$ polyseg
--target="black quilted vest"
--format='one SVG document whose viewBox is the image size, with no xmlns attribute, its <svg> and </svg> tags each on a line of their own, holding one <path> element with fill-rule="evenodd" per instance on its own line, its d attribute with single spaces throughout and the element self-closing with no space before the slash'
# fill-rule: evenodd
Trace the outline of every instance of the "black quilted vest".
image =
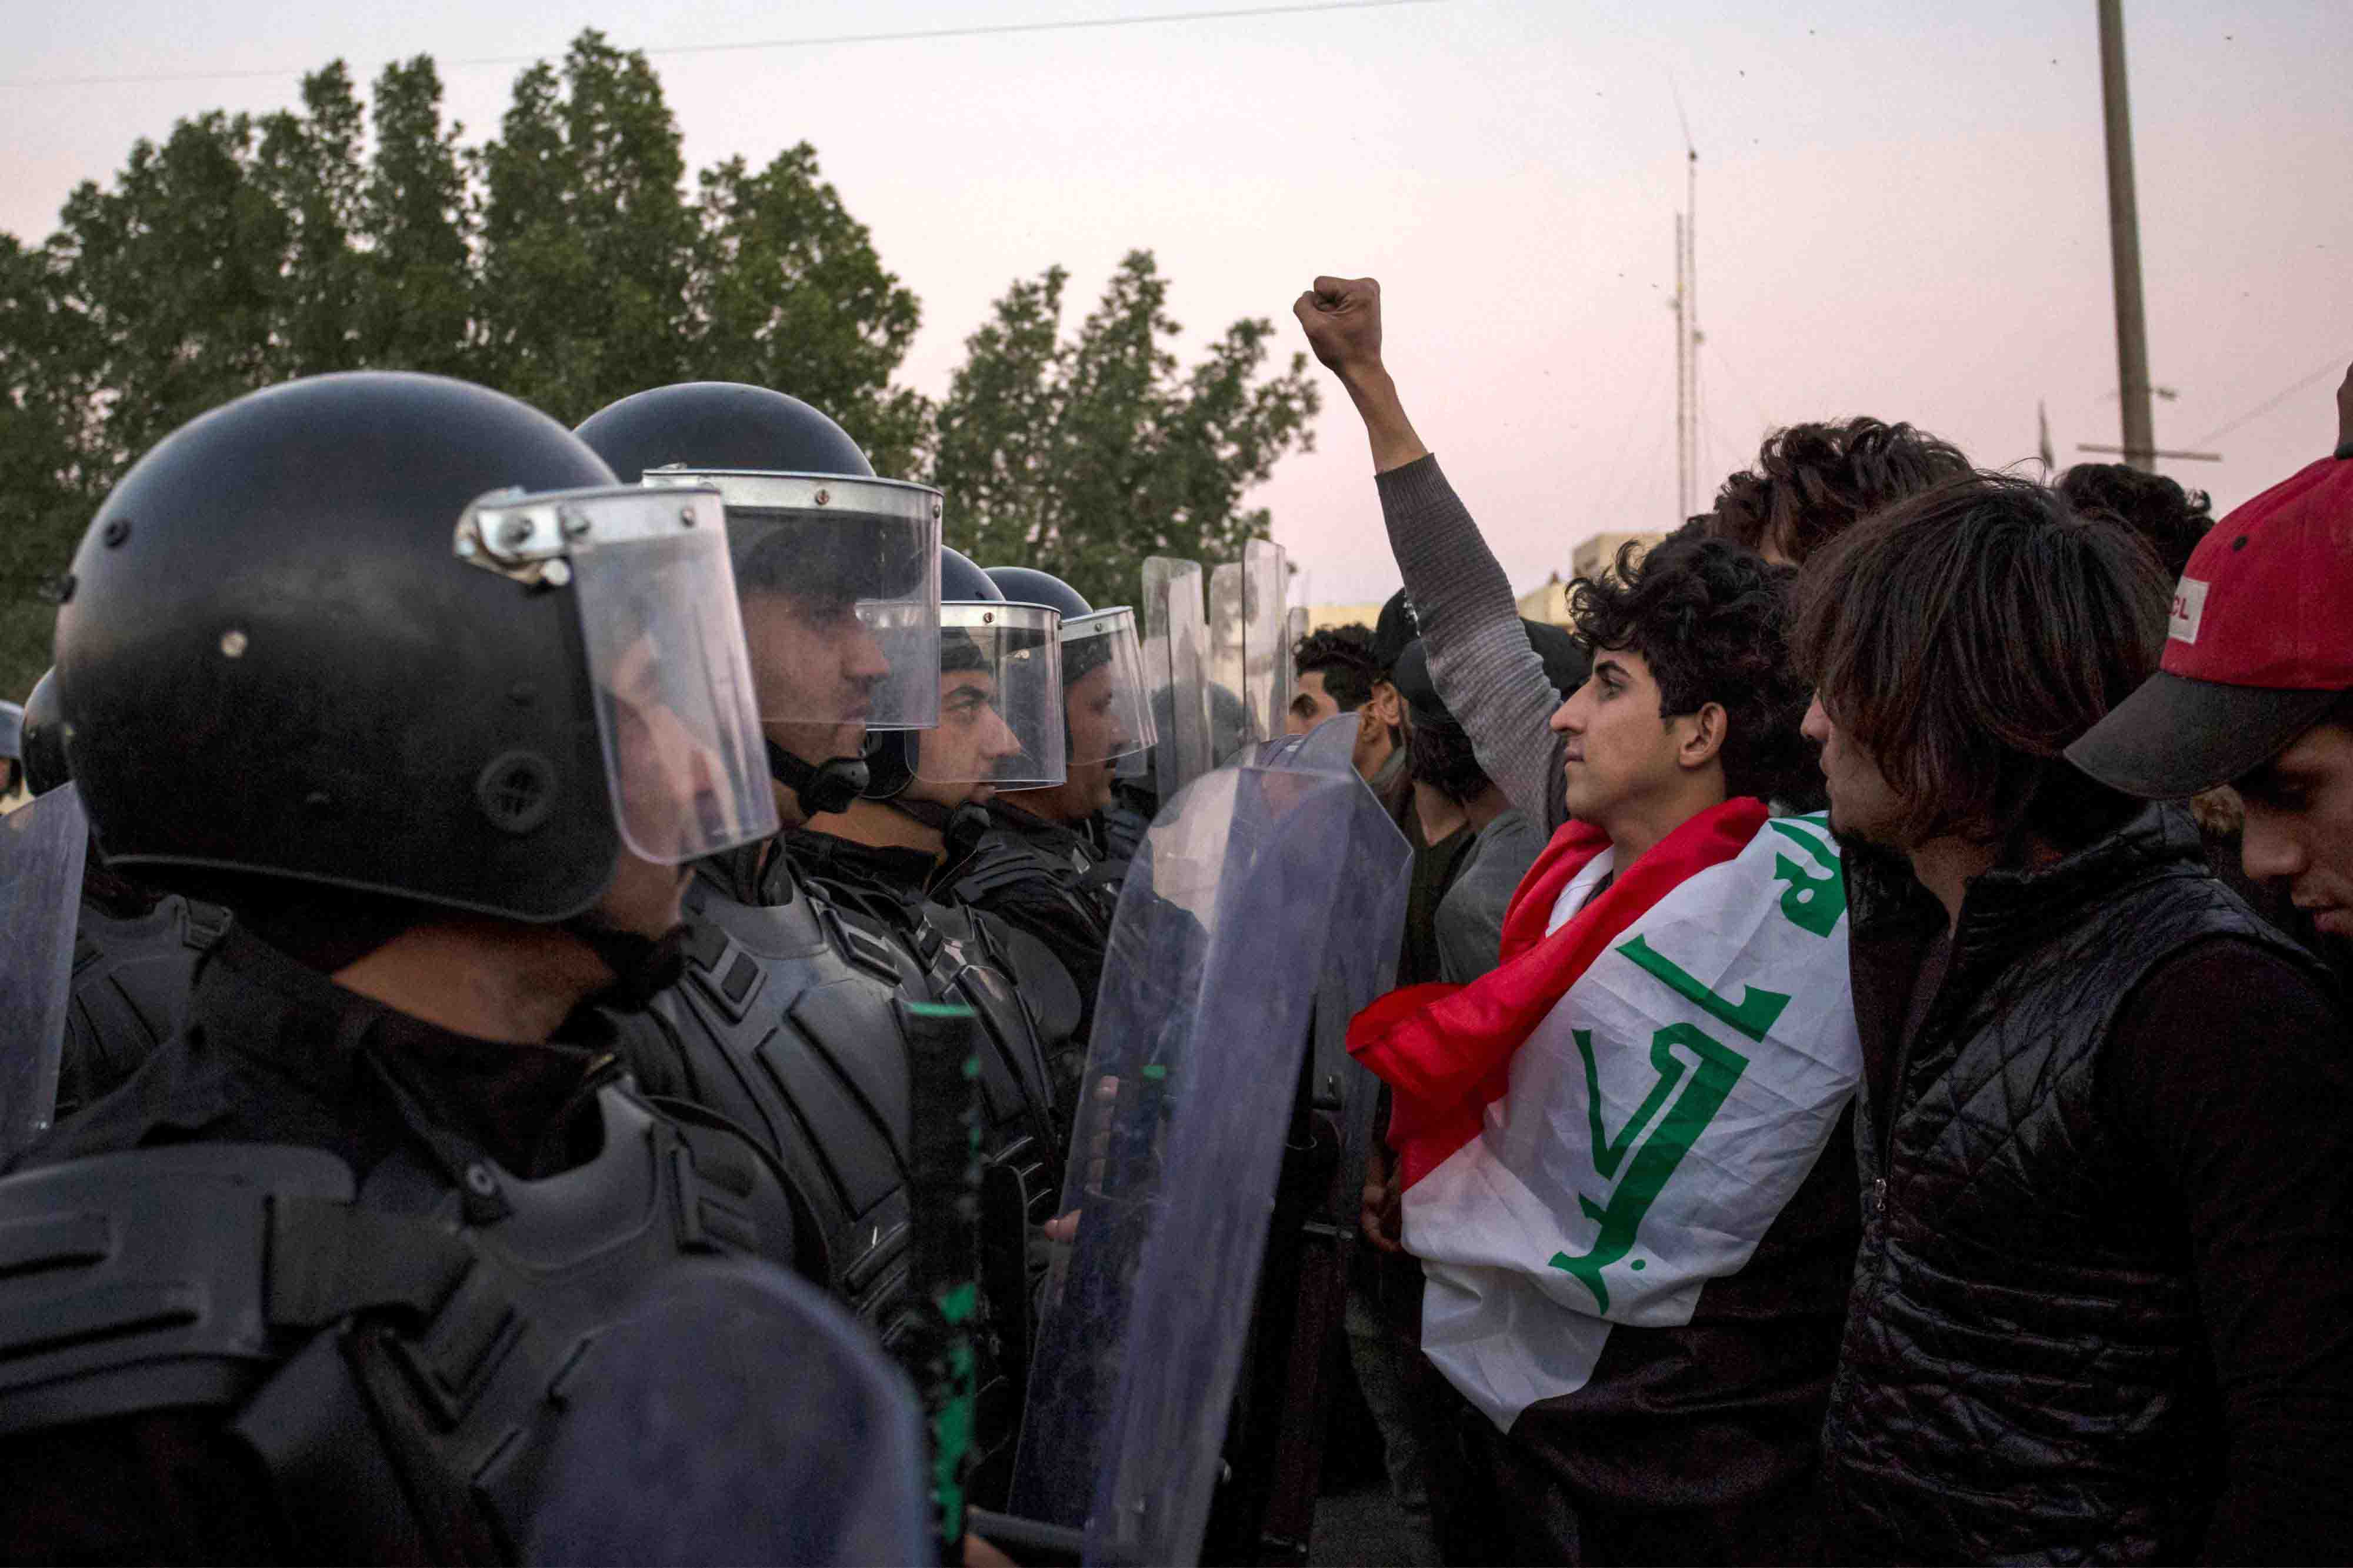
<svg viewBox="0 0 2353 1568">
<path fill-rule="evenodd" d="M 2152 1196 L 2154 1179 L 2122 1133 L 2097 1114 L 2097 1061 L 2123 1003 L 2155 965 L 2195 942 L 2224 935 L 2255 942 L 2310 963 L 2208 872 L 2196 828 L 2178 808 L 2151 808 L 2121 830 L 2039 872 L 1994 871 L 1969 884 L 1947 976 L 1908 1050 L 1900 1050 L 1857 1129 L 1866 1217 L 1848 1323 L 1824 1434 L 1833 1549 L 1845 1560 L 2107 1562 L 2182 1561 L 2195 1553 L 2215 1491 L 2217 1422 L 2182 1218 Z M 1883 929 L 1920 916 L 1918 883 L 1852 857 L 1849 903 L 1858 951 Z"/>
</svg>

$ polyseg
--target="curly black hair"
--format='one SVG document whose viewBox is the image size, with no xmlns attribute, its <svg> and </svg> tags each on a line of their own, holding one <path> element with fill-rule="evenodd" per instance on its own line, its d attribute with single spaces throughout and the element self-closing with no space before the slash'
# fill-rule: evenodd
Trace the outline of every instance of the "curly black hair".
<svg viewBox="0 0 2353 1568">
<path fill-rule="evenodd" d="M 1642 657 L 1660 689 L 1662 719 L 1692 713 L 1711 701 L 1724 707 L 1728 730 L 1721 753 L 1728 795 L 1787 801 L 1805 798 L 1819 776 L 1812 749 L 1799 731 L 1811 692 L 1790 667 L 1787 643 L 1793 569 L 1770 565 L 1753 551 L 1688 524 L 1642 553 L 1637 542 L 1621 548 L 1611 568 L 1597 577 L 1578 577 L 1569 584 L 1569 606 L 1578 639 L 1588 651 L 1630 648 Z"/>
<path fill-rule="evenodd" d="M 2213 525 L 2210 498 L 2201 490 L 2187 490 L 2174 479 L 2121 464 L 2076 464 L 2062 473 L 2055 486 L 2081 516 L 2105 515 L 2121 523 L 2150 547 L 2169 579 L 2179 579 L 2197 543 Z"/>
<path fill-rule="evenodd" d="M 1859 416 L 1841 423 L 1801 423 L 1770 433 L 1760 447 L 1755 468 L 1734 473 L 1723 483 L 1705 527 L 1709 533 L 1761 552 L 1771 544 L 1793 564 L 1799 564 L 1861 518 L 1921 490 L 1969 473 L 1971 467 L 1960 449 L 1910 425 Z"/>
<path fill-rule="evenodd" d="M 1369 700 L 1374 684 L 1384 676 L 1373 652 L 1374 632 L 1359 622 L 1314 631 L 1293 645 L 1293 668 L 1296 672 L 1322 671 L 1324 689 L 1341 711 L 1355 711 Z"/>
<path fill-rule="evenodd" d="M 1456 805 L 1468 805 L 1491 787 L 1492 781 L 1478 760 L 1473 744 L 1464 729 L 1449 715 L 1438 716 L 1417 710 L 1406 729 L 1411 781 L 1429 784 Z"/>
</svg>

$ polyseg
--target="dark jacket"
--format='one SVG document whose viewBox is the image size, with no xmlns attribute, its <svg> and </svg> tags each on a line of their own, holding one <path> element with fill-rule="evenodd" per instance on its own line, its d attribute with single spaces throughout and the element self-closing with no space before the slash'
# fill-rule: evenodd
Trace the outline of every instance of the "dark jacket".
<svg viewBox="0 0 2353 1568">
<path fill-rule="evenodd" d="M 2218 1488 L 2222 1435 L 2190 1226 L 2136 1129 L 2122 1123 L 2101 1081 L 2119 1017 L 2146 980 L 2201 945 L 2229 940 L 2295 987 L 2313 966 L 2207 871 L 2196 828 L 2179 808 L 2150 808 L 2111 835 L 2038 871 L 1995 870 L 1968 884 L 1944 977 L 1908 1041 L 1905 1031 L 1922 955 L 1946 913 L 1903 865 L 1861 852 L 1847 857 L 1855 1000 L 1865 1055 L 1865 1103 L 1858 1125 L 1865 1230 L 1825 1433 L 1826 1482 L 1841 1560 L 2179 1561 L 2199 1552 Z"/>
</svg>

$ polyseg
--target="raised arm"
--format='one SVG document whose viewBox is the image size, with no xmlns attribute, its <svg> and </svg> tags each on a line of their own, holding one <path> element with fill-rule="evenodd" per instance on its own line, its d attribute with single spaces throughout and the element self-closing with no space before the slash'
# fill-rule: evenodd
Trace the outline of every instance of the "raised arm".
<svg viewBox="0 0 2353 1568">
<path fill-rule="evenodd" d="M 1293 306 L 1317 358 L 1338 376 L 1366 423 L 1388 538 L 1427 645 L 1432 679 L 1471 739 L 1482 767 L 1514 806 L 1550 830 L 1565 820 L 1560 740 L 1546 724 L 1559 702 L 1522 626 L 1508 579 L 1468 512 L 1410 424 L 1381 357 L 1380 289 L 1376 280 L 1320 277 Z"/>
</svg>

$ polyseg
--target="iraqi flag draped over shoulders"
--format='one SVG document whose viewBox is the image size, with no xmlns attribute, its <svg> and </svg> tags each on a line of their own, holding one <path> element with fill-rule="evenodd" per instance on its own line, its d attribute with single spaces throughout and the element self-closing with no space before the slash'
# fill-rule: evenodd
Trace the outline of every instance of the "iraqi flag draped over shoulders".
<svg viewBox="0 0 2353 1568">
<path fill-rule="evenodd" d="M 1500 967 L 1468 986 L 1422 985 L 1390 993 L 1355 1018 L 1349 1050 L 1394 1089 L 1389 1141 L 1400 1155 L 1405 1247 L 1425 1261 L 1423 1348 L 1445 1376 L 1504 1430 L 1531 1404 L 1584 1388 L 1614 1327 L 1666 1328 L 1689 1323 L 1707 1282 L 1739 1272 L 1829 1143 L 1862 1072 L 1851 994 L 1841 862 L 1822 816 L 1770 818 L 1761 803 L 1743 797 L 1695 816 L 1622 871 L 1599 830 L 1574 821 L 1557 833 L 1520 885 L 1505 920 Z"/>
</svg>

